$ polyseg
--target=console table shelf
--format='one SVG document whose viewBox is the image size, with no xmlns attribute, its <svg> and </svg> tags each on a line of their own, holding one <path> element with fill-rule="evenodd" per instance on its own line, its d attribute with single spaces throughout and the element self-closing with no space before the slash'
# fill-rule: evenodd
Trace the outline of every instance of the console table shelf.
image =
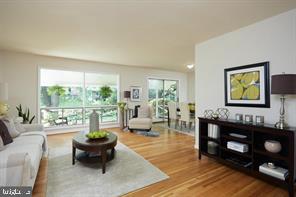
<svg viewBox="0 0 296 197">
<path fill-rule="evenodd" d="M 223 151 L 224 151 L 239 155 L 240 156 L 248 158 L 252 158 L 252 156 L 248 153 L 242 153 L 229 149 L 222 147 L 219 148 Z"/>
<path fill-rule="evenodd" d="M 221 163 L 229 166 L 237 170 L 247 173 L 247 174 L 288 190 L 290 196 L 295 196 L 294 190 L 296 183 L 296 174 L 295 170 L 296 158 L 295 144 L 296 128 L 277 129 L 273 125 L 267 124 L 255 125 L 257 124 L 247 124 L 233 120 L 215 120 L 199 117 L 199 160 L 204 155 L 213 159 Z M 264 174 L 259 171 L 259 166 L 268 162 L 273 162 L 277 166 L 279 166 L 288 170 L 288 174 L 285 180 L 281 180 L 268 175 Z M 267 140 L 276 140 L 280 142 L 282 146 L 282 149 L 280 153 L 271 153 L 266 151 L 264 147 L 264 142 Z M 243 153 L 233 150 L 227 148 L 227 141 L 234 141 L 248 145 L 248 152 Z M 208 137 L 208 124 L 214 124 L 218 126 L 220 133 L 220 138 L 216 138 Z M 217 143 L 217 150 L 216 154 L 210 154 L 208 151 L 208 143 L 209 141 Z M 232 134 L 233 133 L 247 136 L 244 138 L 240 138 Z"/>
<path fill-rule="evenodd" d="M 253 143 L 249 140 L 239 138 L 228 135 L 222 135 L 221 137 L 225 139 L 239 142 L 247 144 L 251 144 Z"/>
<path fill-rule="evenodd" d="M 257 154 L 258 154 L 269 157 L 276 159 L 283 160 L 281 161 L 286 161 L 286 162 L 290 160 L 288 159 L 290 158 L 282 156 L 279 154 L 271 153 L 266 151 L 260 150 L 254 150 L 254 153 Z"/>
<path fill-rule="evenodd" d="M 216 143 L 220 144 L 220 141 L 217 139 L 206 136 L 201 136 L 203 139 L 216 142 Z"/>
</svg>

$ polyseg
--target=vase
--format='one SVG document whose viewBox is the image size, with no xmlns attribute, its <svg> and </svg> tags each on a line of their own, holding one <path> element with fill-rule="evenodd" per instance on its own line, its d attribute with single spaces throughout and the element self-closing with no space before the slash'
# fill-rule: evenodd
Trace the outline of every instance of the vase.
<svg viewBox="0 0 296 197">
<path fill-rule="evenodd" d="M 97 110 L 92 110 L 94 111 L 90 114 L 89 121 L 90 121 L 89 124 L 89 131 L 91 132 L 100 130 L 99 129 L 99 114 L 95 111 Z"/>
<path fill-rule="evenodd" d="M 59 105 L 59 95 L 58 95 L 55 93 L 51 95 L 51 106 L 54 107 L 58 107 Z"/>
<path fill-rule="evenodd" d="M 120 110 L 119 124 L 121 129 L 124 129 L 124 110 Z"/>
</svg>

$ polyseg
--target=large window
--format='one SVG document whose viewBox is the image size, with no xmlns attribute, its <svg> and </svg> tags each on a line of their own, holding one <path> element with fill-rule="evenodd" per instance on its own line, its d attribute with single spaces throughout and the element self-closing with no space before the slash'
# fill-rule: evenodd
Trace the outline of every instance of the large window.
<svg viewBox="0 0 296 197">
<path fill-rule="evenodd" d="M 118 75 L 109 74 L 89 73 L 57 70 L 41 69 L 40 72 L 40 116 L 42 124 L 46 127 L 68 126 L 75 125 L 83 125 L 89 123 L 89 116 L 92 111 L 95 110 L 100 114 L 100 120 L 102 123 L 113 122 L 118 122 L 118 113 L 117 109 L 118 93 Z"/>
</svg>

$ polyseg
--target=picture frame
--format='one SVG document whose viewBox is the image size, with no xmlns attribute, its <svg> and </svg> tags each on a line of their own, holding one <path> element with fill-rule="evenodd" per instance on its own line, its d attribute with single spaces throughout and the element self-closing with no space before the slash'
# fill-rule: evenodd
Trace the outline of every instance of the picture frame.
<svg viewBox="0 0 296 197">
<path fill-rule="evenodd" d="M 225 101 L 225 106 L 253 107 L 270 108 L 270 81 L 269 66 L 269 62 L 263 62 L 259 63 L 242 66 L 224 69 Z"/>
<path fill-rule="evenodd" d="M 142 88 L 139 86 L 131 86 L 130 91 L 131 92 L 130 95 L 130 100 L 136 102 L 140 102 L 142 97 Z"/>
</svg>

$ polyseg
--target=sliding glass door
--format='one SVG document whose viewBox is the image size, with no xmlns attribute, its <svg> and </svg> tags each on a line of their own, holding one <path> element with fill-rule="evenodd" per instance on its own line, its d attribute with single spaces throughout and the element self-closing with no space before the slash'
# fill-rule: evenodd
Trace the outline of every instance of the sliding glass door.
<svg viewBox="0 0 296 197">
<path fill-rule="evenodd" d="M 149 103 L 153 106 L 154 112 L 153 121 L 155 122 L 159 122 L 164 121 L 167 117 L 167 110 L 166 106 L 169 101 L 173 101 L 177 102 L 178 100 L 178 81 L 176 80 L 156 79 L 151 79 L 153 78 L 149 79 L 148 80 L 148 97 Z"/>
</svg>

